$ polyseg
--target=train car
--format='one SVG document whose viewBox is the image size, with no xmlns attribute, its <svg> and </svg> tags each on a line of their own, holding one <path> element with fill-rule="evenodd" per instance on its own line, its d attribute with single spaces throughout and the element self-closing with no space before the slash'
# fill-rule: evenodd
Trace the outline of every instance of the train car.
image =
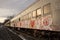
<svg viewBox="0 0 60 40">
<path fill-rule="evenodd" d="M 56 37 L 55 38 L 55 39 L 52 40 L 54 40 L 57 38 L 60 38 L 60 0 L 37 0 L 36 2 L 31 5 L 23 11 L 21 12 L 13 18 L 11 19 L 10 20 L 10 21 L 6 23 L 7 26 L 9 22 L 9 27 L 12 27 L 14 29 L 19 30 L 19 32 L 22 31 L 24 31 L 24 33 L 32 35 L 38 38 L 43 37 L 44 34 L 44 37 L 48 37 L 49 40 L 50 40 L 49 37 L 52 38 Z M 54 36 L 54 35 L 55 35 L 56 36 Z"/>
<path fill-rule="evenodd" d="M 26 9 L 20 13 L 12 19 L 11 20 L 11 26 L 21 28 L 35 29 L 43 30 L 47 30 L 60 31 L 60 26 L 59 28 L 60 24 L 60 21 L 59 23 L 60 17 L 59 19 L 60 15 L 60 0 L 38 0 L 38 1 L 31 5 Z"/>
<path fill-rule="evenodd" d="M 33 29 L 46 30 L 60 31 L 60 17 L 59 19 L 60 15 L 60 0 L 38 0 L 38 1 L 31 5 L 23 11 L 16 16 L 12 19 L 11 20 L 11 26 L 21 28 Z"/>
</svg>

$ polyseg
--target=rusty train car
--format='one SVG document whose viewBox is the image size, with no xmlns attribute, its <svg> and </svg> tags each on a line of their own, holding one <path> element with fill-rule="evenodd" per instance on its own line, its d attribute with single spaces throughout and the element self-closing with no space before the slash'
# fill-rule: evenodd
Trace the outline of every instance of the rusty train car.
<svg viewBox="0 0 60 40">
<path fill-rule="evenodd" d="M 60 18 L 60 0 L 38 0 L 38 1 L 31 5 L 23 11 L 16 16 L 10 20 L 10 26 L 14 27 L 21 28 L 33 29 L 46 30 L 56 31 L 60 31 L 60 21 L 59 23 L 60 19 L 59 16 Z M 7 22 L 6 24 L 8 24 Z"/>
<path fill-rule="evenodd" d="M 38 0 L 38 1 L 31 5 L 23 11 L 17 15 L 13 18 L 9 20 L 9 21 L 4 24 L 5 26 L 9 28 L 13 28 L 14 30 L 18 30 L 20 32 L 21 31 L 25 33 L 35 37 L 37 38 L 44 37 L 42 36 L 46 37 L 46 35 L 48 39 L 54 39 L 52 40 L 59 39 L 60 37 L 60 0 Z"/>
</svg>

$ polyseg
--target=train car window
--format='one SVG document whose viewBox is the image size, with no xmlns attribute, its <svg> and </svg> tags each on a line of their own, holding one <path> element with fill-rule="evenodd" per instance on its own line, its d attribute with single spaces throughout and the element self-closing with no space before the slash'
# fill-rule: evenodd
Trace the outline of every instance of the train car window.
<svg viewBox="0 0 60 40">
<path fill-rule="evenodd" d="M 22 16 L 22 20 L 25 20 L 26 17 L 24 16 L 26 15 Z"/>
<path fill-rule="evenodd" d="M 25 14 L 23 17 L 22 15 L 22 20 L 25 20 L 26 19 Z"/>
<path fill-rule="evenodd" d="M 28 19 L 29 15 L 27 13 L 26 15 L 26 19 Z"/>
<path fill-rule="evenodd" d="M 23 15 L 21 18 L 21 22 L 23 19 Z"/>
<path fill-rule="evenodd" d="M 32 12 L 29 13 L 29 18 L 32 18 Z"/>
<path fill-rule="evenodd" d="M 49 13 L 51 11 L 51 7 L 49 3 L 47 6 L 46 4 L 43 8 L 44 10 L 44 14 Z"/>
<path fill-rule="evenodd" d="M 36 11 L 33 11 L 33 17 L 36 17 Z"/>
<path fill-rule="evenodd" d="M 20 19 L 16 19 L 15 22 L 18 22 L 19 20 Z"/>
<path fill-rule="evenodd" d="M 27 15 L 24 15 L 23 18 L 23 20 L 26 20 L 27 19 Z"/>
<path fill-rule="evenodd" d="M 37 10 L 37 16 L 41 15 L 42 13 L 41 8 Z"/>
<path fill-rule="evenodd" d="M 27 20 L 28 17 L 27 13 L 25 17 L 26 17 Z"/>
<path fill-rule="evenodd" d="M 27 18 L 27 13 L 24 17 L 24 20 L 28 19 Z"/>
<path fill-rule="evenodd" d="M 20 17 L 19 20 L 20 22 Z"/>
</svg>

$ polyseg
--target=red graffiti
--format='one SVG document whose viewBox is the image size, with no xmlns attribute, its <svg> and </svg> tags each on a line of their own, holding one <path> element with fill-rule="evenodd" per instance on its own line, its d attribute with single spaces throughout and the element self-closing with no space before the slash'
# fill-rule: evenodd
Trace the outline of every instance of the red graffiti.
<svg viewBox="0 0 60 40">
<path fill-rule="evenodd" d="M 35 21 L 33 19 L 30 23 L 31 27 L 34 27 L 35 23 Z"/>
<path fill-rule="evenodd" d="M 22 23 L 20 21 L 20 26 L 22 26 Z"/>
<path fill-rule="evenodd" d="M 50 24 L 49 23 L 46 19 L 44 22 L 43 20 L 43 24 L 46 26 Z"/>
</svg>

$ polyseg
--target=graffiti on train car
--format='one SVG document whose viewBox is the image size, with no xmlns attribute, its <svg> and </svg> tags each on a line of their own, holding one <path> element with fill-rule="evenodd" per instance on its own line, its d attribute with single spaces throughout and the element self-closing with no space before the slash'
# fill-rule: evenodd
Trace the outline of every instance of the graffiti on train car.
<svg viewBox="0 0 60 40">
<path fill-rule="evenodd" d="M 42 18 L 37 18 L 36 23 L 36 28 L 38 29 L 42 29 Z"/>
<path fill-rule="evenodd" d="M 23 22 L 17 22 L 17 26 L 20 27 L 21 27 L 22 23 Z"/>
<path fill-rule="evenodd" d="M 35 20 L 31 20 L 30 22 L 30 26 L 33 27 L 34 27 L 35 23 Z"/>
<path fill-rule="evenodd" d="M 24 24 L 26 29 L 27 27 L 28 29 L 28 20 L 23 21 L 26 23 Z"/>
<path fill-rule="evenodd" d="M 25 21 L 21 21 L 21 27 L 23 28 L 25 25 Z"/>
<path fill-rule="evenodd" d="M 51 30 L 53 29 L 49 26 L 52 25 L 52 19 L 51 15 L 47 15 L 49 16 L 44 16 L 43 19 L 43 25 L 44 29 L 48 29 Z"/>
<path fill-rule="evenodd" d="M 49 25 L 49 21 L 48 18 L 44 18 L 43 21 L 44 19 L 43 24 L 44 26 L 48 26 Z"/>
<path fill-rule="evenodd" d="M 21 21 L 20 23 L 20 27 L 22 25 Z"/>
</svg>

